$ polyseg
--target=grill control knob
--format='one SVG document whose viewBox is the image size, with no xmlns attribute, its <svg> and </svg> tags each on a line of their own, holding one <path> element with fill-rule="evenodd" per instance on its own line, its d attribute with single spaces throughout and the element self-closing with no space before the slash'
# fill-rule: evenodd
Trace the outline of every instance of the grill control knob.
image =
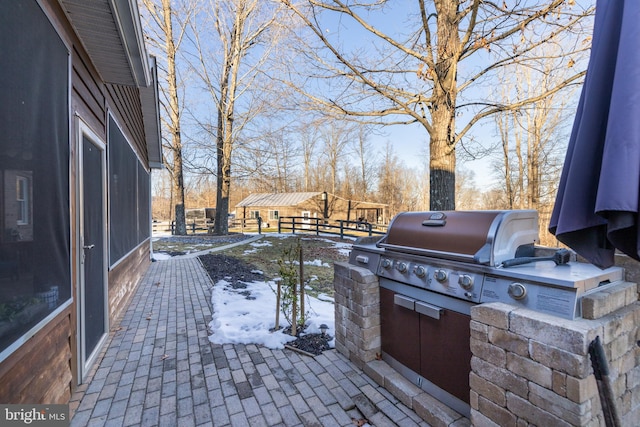
<svg viewBox="0 0 640 427">
<path fill-rule="evenodd" d="M 458 283 L 463 289 L 468 290 L 472 289 L 473 287 L 474 281 L 472 276 L 464 274 L 459 276 Z"/>
<path fill-rule="evenodd" d="M 408 268 L 406 263 L 402 262 L 398 262 L 396 265 L 396 270 L 400 272 L 400 273 L 404 273 L 406 272 Z"/>
<path fill-rule="evenodd" d="M 391 268 L 392 264 L 393 264 L 391 260 L 389 259 L 384 259 L 382 262 L 382 266 L 384 269 L 388 269 Z"/>
<path fill-rule="evenodd" d="M 446 270 L 440 269 L 436 269 L 434 272 L 434 277 L 438 282 L 442 282 L 446 281 L 448 276 Z"/>
<path fill-rule="evenodd" d="M 516 300 L 521 300 L 525 298 L 527 293 L 526 287 L 520 283 L 513 283 L 508 286 L 508 295 L 511 297 Z"/>
<path fill-rule="evenodd" d="M 414 273 L 417 277 L 421 278 L 425 277 L 426 273 L 426 269 L 422 266 L 416 266 L 414 269 Z"/>
</svg>

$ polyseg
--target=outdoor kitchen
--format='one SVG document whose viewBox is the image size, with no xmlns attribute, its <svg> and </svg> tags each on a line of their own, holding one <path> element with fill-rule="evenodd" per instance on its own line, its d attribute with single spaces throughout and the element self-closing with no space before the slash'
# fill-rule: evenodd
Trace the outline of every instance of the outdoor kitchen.
<svg viewBox="0 0 640 427">
<path fill-rule="evenodd" d="M 396 215 L 383 239 L 363 239 L 354 244 L 349 262 L 335 264 L 336 348 L 403 403 L 413 409 L 432 426 L 467 425 L 498 426 L 585 426 L 614 425 L 635 426 L 640 418 L 640 348 L 638 284 L 626 282 L 624 269 L 616 266 L 604 269 L 577 260 L 573 250 L 538 247 L 538 213 L 532 210 L 489 211 L 409 212 Z"/>
</svg>

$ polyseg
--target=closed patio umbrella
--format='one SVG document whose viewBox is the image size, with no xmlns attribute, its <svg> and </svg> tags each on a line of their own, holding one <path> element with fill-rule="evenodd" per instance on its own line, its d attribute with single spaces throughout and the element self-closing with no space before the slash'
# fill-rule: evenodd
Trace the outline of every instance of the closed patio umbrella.
<svg viewBox="0 0 640 427">
<path fill-rule="evenodd" d="M 640 0 L 597 0 L 590 59 L 570 139 L 549 229 L 560 240 L 595 265 L 605 268 L 614 264 L 615 248 L 640 261 L 639 213 L 640 179 Z"/>
</svg>

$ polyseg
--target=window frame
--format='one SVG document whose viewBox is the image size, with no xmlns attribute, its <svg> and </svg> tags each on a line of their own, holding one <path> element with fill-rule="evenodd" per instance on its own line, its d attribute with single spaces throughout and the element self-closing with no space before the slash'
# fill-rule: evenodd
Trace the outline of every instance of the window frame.
<svg viewBox="0 0 640 427">
<path fill-rule="evenodd" d="M 30 225 L 30 213 L 31 199 L 30 180 L 28 176 L 16 175 L 16 200 L 18 207 L 18 216 L 16 221 L 17 225 Z"/>
</svg>

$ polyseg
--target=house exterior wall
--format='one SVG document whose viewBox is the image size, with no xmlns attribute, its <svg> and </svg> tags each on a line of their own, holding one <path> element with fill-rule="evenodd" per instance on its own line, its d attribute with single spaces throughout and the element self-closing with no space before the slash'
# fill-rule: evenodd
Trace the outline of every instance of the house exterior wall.
<svg viewBox="0 0 640 427">
<path fill-rule="evenodd" d="M 269 211 L 278 211 L 279 217 L 292 216 L 302 216 L 302 212 L 310 212 L 310 216 L 313 217 L 322 218 L 323 216 L 322 209 L 318 206 L 322 206 L 321 201 L 318 196 L 317 201 L 315 197 L 295 206 L 256 206 L 236 207 L 236 214 L 240 218 L 248 219 L 252 217 L 252 212 L 258 211 L 264 222 L 265 221 L 269 221 Z"/>
<path fill-rule="evenodd" d="M 70 344 L 75 321 L 72 309 L 69 307 L 38 332 L 34 337 L 0 364 L 0 402 L 15 404 L 31 404 L 40 402 L 50 404 L 63 404 L 68 402 L 72 392 L 73 374 L 70 367 L 72 358 L 72 354 L 75 350 Z"/>
<path fill-rule="evenodd" d="M 113 268 L 109 272 L 108 298 L 109 302 L 109 316 L 111 324 L 117 321 L 124 312 L 136 288 L 150 264 L 150 240 L 147 240 L 132 252 L 128 257 Z"/>
<path fill-rule="evenodd" d="M 68 49 L 70 60 L 69 128 L 70 166 L 69 200 L 71 277 L 71 302 L 45 319 L 41 325 L 28 333 L 22 344 L 0 361 L 0 403 L 60 404 L 67 403 L 78 382 L 79 362 L 77 339 L 78 333 L 78 288 L 80 271 L 79 258 L 82 250 L 78 248 L 80 224 L 76 193 L 78 186 L 78 126 L 80 120 L 97 135 L 103 144 L 108 144 L 107 129 L 108 113 L 114 116 L 143 166 L 149 171 L 149 160 L 146 148 L 142 109 L 137 88 L 105 84 L 89 58 L 57 0 L 32 0 L 40 6 Z M 146 239 L 107 272 L 108 310 L 109 323 L 114 323 L 122 313 L 150 262 L 150 240 Z"/>
<path fill-rule="evenodd" d="M 144 126 L 141 107 L 139 100 L 138 88 L 107 84 L 105 87 L 108 98 L 109 111 L 116 116 L 120 125 L 125 128 L 125 133 L 132 145 L 134 150 L 143 163 L 148 165 L 149 161 L 146 149 L 145 142 Z"/>
</svg>

